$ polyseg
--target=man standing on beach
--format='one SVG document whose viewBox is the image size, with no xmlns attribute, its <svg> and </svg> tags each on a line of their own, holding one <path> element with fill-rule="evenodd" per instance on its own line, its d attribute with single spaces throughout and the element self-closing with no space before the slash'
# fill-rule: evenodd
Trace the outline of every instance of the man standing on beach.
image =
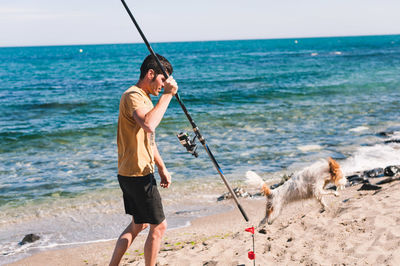
<svg viewBox="0 0 400 266">
<path fill-rule="evenodd" d="M 123 232 L 117 241 L 110 265 L 119 265 L 123 255 L 139 233 L 150 225 L 148 236 L 144 248 L 145 265 L 155 265 L 160 246 L 161 240 L 167 227 L 160 195 L 154 177 L 154 164 L 156 165 L 161 179 L 160 186 L 167 189 L 171 183 L 171 177 L 160 155 L 155 142 L 155 130 L 161 121 L 173 96 L 177 93 L 178 85 L 171 75 L 167 80 L 163 75 L 153 56 L 149 55 L 145 58 L 140 69 L 140 78 L 136 85 L 124 92 L 120 100 L 117 139 L 118 153 L 118 180 L 123 193 L 124 204 L 126 213 L 132 215 L 132 221 Z M 170 76 L 174 69 L 165 57 L 156 55 Z M 163 87 L 164 91 L 155 106 L 153 106 L 150 95 L 158 96 Z"/>
</svg>

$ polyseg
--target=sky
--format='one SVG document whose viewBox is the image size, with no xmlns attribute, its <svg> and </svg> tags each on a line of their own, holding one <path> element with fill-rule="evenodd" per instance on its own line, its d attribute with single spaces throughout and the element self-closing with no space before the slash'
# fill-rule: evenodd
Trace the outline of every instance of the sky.
<svg viewBox="0 0 400 266">
<path fill-rule="evenodd" d="M 258 39 L 315 37 L 322 36 L 344 36 L 400 34 L 400 0 L 394 0 L 200 0 L 173 0 L 163 1 L 155 0 L 145 1 L 125 0 L 149 41 L 156 42 Z M 139 43 L 141 39 L 124 8 L 120 0 L 0 0 L 0 46 L 23 46 L 120 43 Z"/>
</svg>

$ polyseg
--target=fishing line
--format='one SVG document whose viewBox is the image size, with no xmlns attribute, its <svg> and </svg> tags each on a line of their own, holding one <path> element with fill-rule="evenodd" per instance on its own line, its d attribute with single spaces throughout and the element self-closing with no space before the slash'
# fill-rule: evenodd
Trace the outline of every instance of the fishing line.
<svg viewBox="0 0 400 266">
<path fill-rule="evenodd" d="M 176 99 L 181 107 L 192 127 L 196 137 L 200 141 L 214 165 L 223 181 L 226 186 L 231 194 L 235 202 L 241 213 L 246 221 L 250 221 L 249 220 L 244 210 L 240 204 L 237 198 L 235 193 L 232 189 L 224 175 L 218 163 L 212 153 L 205 140 L 201 134 L 198 127 L 193 120 L 185 106 L 181 100 L 179 95 L 177 92 L 175 95 Z M 154 52 L 147 39 L 142 31 L 124 0 L 121 0 L 122 3 L 146 45 L 151 55 L 153 56 L 166 79 L 169 77 L 164 67 Z M 183 133 L 179 133 L 178 137 L 180 141 L 186 148 L 186 149 L 196 157 L 197 157 L 197 153 L 195 149 L 194 140 L 190 140 L 187 134 Z"/>
</svg>

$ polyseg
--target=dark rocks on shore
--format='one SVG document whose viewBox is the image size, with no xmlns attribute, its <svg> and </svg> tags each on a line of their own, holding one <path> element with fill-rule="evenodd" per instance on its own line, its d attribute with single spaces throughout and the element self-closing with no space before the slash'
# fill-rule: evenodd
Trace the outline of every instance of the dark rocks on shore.
<svg viewBox="0 0 400 266">
<path fill-rule="evenodd" d="M 378 185 L 380 185 L 393 182 L 394 181 L 400 180 L 400 175 L 396 176 L 398 177 L 389 177 L 376 183 Z"/>
<path fill-rule="evenodd" d="M 271 184 L 270 189 L 275 189 L 280 186 L 282 185 L 293 176 L 293 173 L 289 174 L 290 175 L 285 174 L 283 175 L 280 182 L 272 185 Z"/>
<path fill-rule="evenodd" d="M 274 189 L 284 184 L 284 181 L 281 181 L 281 182 L 274 184 L 270 186 L 270 189 Z"/>
<path fill-rule="evenodd" d="M 400 139 L 391 139 L 384 141 L 385 144 L 394 143 L 400 143 Z"/>
<path fill-rule="evenodd" d="M 358 191 L 365 190 L 378 190 L 382 188 L 379 186 L 373 185 L 369 183 L 364 183 L 358 190 Z"/>
<path fill-rule="evenodd" d="M 19 245 L 23 245 L 28 243 L 32 243 L 40 239 L 40 236 L 39 236 L 35 234 L 28 234 L 21 240 L 23 241 L 19 242 Z"/>
<path fill-rule="evenodd" d="M 387 176 L 393 176 L 399 173 L 400 173 L 400 166 L 398 165 L 392 165 L 394 166 L 389 166 L 384 169 L 384 175 Z"/>
<path fill-rule="evenodd" d="M 388 137 L 393 135 L 394 133 L 394 131 L 388 131 L 386 132 L 382 131 L 384 132 L 380 132 L 379 131 L 378 136 L 384 137 Z"/>
<path fill-rule="evenodd" d="M 382 168 L 374 168 L 376 169 L 368 170 L 363 172 L 363 175 L 369 178 L 373 178 L 382 177 L 384 176 L 384 169 Z"/>
<path fill-rule="evenodd" d="M 376 168 L 371 170 L 367 170 L 361 173 L 357 173 L 353 175 L 349 176 L 346 177 L 350 185 L 351 186 L 359 184 L 363 184 L 370 183 L 368 178 L 378 178 L 386 176 L 391 177 L 398 175 L 400 175 L 400 166 L 398 165 L 394 165 L 392 166 L 388 166 L 385 168 Z M 394 180 L 390 179 L 382 180 L 380 184 L 388 183 L 397 180 L 397 178 L 392 179 Z"/>
<path fill-rule="evenodd" d="M 353 186 L 359 184 L 363 185 L 357 190 L 378 190 L 382 187 L 377 186 L 395 181 L 400 180 L 400 165 L 391 165 L 393 166 L 388 166 L 384 168 L 377 168 L 370 170 L 365 171 L 361 173 L 357 173 L 353 175 L 346 177 L 350 186 Z M 388 177 L 387 179 L 381 180 L 374 185 L 370 183 L 369 179 L 376 178 L 384 177 Z"/>
<path fill-rule="evenodd" d="M 377 135 L 381 137 L 384 137 L 389 138 L 384 141 L 385 144 L 394 143 L 400 143 L 400 139 L 396 136 L 393 135 L 395 135 L 395 131 L 385 131 L 383 132 L 379 132 Z"/>
<path fill-rule="evenodd" d="M 252 196 L 242 188 L 238 187 L 237 187 L 233 189 L 233 191 L 238 198 L 241 197 L 247 197 Z M 218 197 L 217 201 L 221 201 L 223 200 L 232 198 L 232 194 L 229 192 L 227 192 L 225 193 L 219 197 Z"/>
<path fill-rule="evenodd" d="M 361 175 L 355 174 L 356 175 L 348 176 L 347 179 L 350 185 L 351 186 L 363 183 L 369 183 L 369 180 L 365 177 Z"/>
</svg>

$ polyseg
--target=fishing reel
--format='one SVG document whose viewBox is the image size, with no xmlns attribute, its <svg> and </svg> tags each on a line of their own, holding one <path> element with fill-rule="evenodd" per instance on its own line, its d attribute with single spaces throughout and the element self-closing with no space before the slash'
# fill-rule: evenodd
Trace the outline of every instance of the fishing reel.
<svg viewBox="0 0 400 266">
<path fill-rule="evenodd" d="M 177 134 L 177 136 L 181 144 L 185 147 L 187 151 L 197 158 L 198 156 L 197 149 L 197 145 L 195 144 L 195 140 L 197 136 L 193 136 L 195 137 L 191 140 L 190 141 L 189 134 L 185 132 L 180 132 L 182 133 Z"/>
</svg>

